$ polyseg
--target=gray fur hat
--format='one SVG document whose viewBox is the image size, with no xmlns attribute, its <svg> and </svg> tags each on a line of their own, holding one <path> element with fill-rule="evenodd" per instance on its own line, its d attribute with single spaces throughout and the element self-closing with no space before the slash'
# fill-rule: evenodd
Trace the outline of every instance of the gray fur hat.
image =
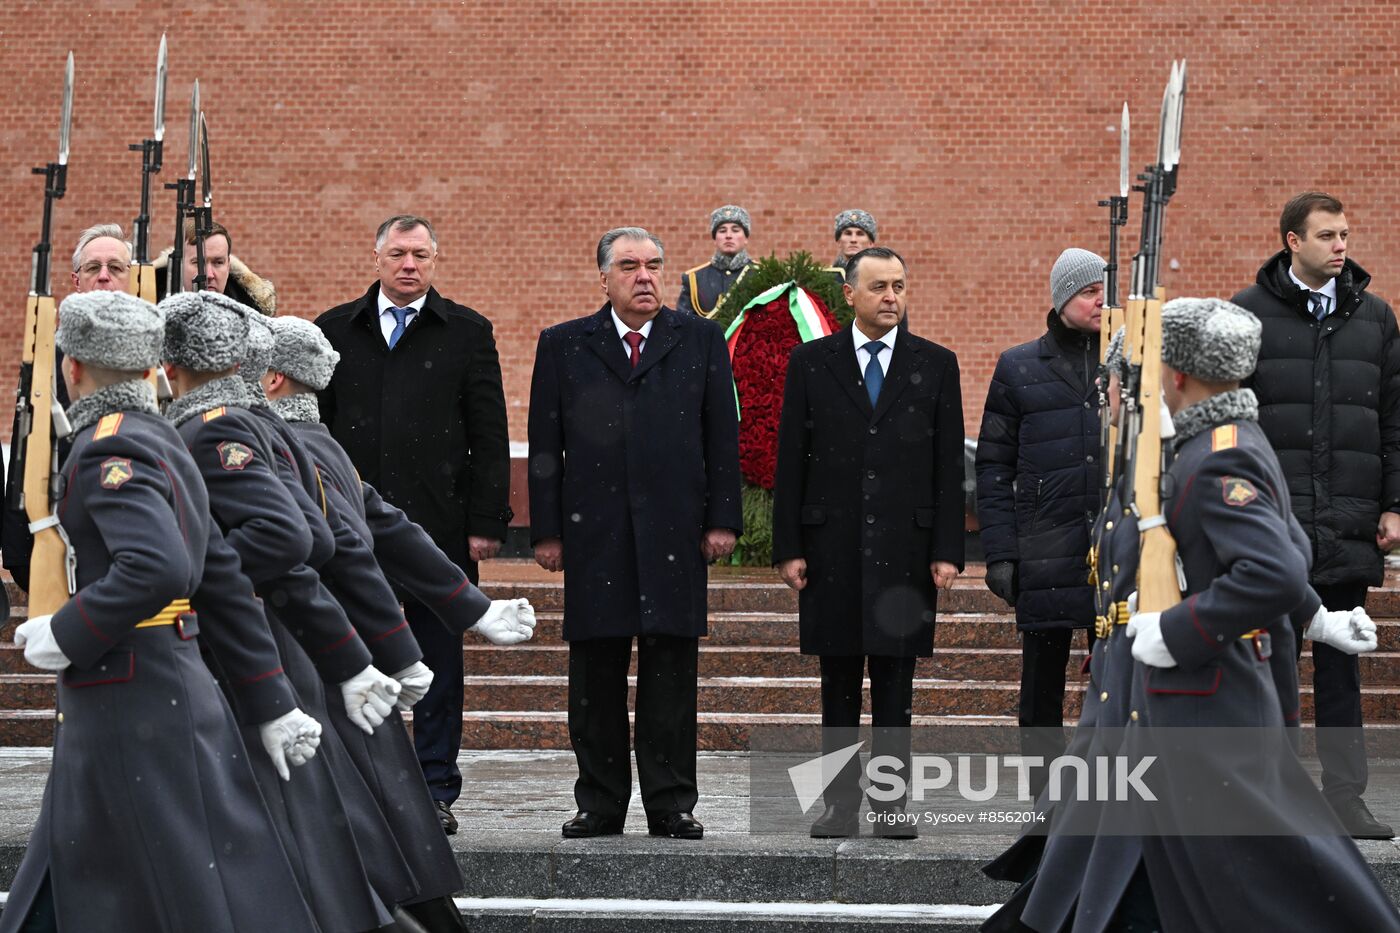
<svg viewBox="0 0 1400 933">
<path fill-rule="evenodd" d="M 710 219 L 710 234 L 713 238 L 718 227 L 725 223 L 737 223 L 743 228 L 746 236 L 751 235 L 751 228 L 750 215 L 743 207 L 731 204 L 720 207 L 711 212 Z"/>
<path fill-rule="evenodd" d="M 1053 308 L 1057 314 L 1062 311 L 1066 303 L 1080 291 L 1096 282 L 1102 282 L 1106 265 L 1105 260 L 1096 254 L 1080 248 L 1070 248 L 1063 251 L 1057 259 L 1050 274 L 1050 289 Z"/>
<path fill-rule="evenodd" d="M 341 357 L 318 326 L 309 321 L 294 317 L 280 317 L 271 320 L 275 343 L 270 368 L 316 391 L 325 390 Z"/>
<path fill-rule="evenodd" d="M 1104 365 L 1107 372 L 1110 376 L 1116 374 L 1122 379 L 1126 368 L 1126 360 L 1124 351 L 1126 331 L 1124 326 L 1120 326 L 1112 336 L 1105 355 Z"/>
<path fill-rule="evenodd" d="M 59 310 L 59 324 L 55 336 L 56 345 L 66 356 L 90 365 L 112 370 L 135 372 L 159 366 L 164 338 L 165 316 L 161 308 L 125 292 L 111 291 L 92 291 L 70 295 L 62 303 Z"/>
<path fill-rule="evenodd" d="M 242 363 L 246 355 L 249 329 L 248 316 L 256 313 L 240 303 L 221 294 L 209 291 L 177 293 L 164 299 L 159 306 L 165 313 L 164 359 L 169 363 L 198 372 L 223 372 Z"/>
<path fill-rule="evenodd" d="M 877 240 L 877 224 L 875 218 L 866 211 L 858 209 L 851 209 L 843 211 L 836 216 L 834 223 L 834 239 L 839 240 L 843 230 L 849 227 L 856 227 L 862 229 L 870 238 L 873 243 Z"/>
<path fill-rule="evenodd" d="M 246 379 L 257 381 L 269 368 L 273 353 L 274 341 L 272 326 L 272 319 L 252 311 L 248 316 L 249 328 L 246 350 L 239 372 Z"/>
<path fill-rule="evenodd" d="M 1254 314 L 1226 300 L 1215 298 L 1179 298 L 1164 304 L 1162 311 L 1162 361 L 1175 370 L 1209 382 L 1237 382 L 1249 376 L 1255 369 L 1260 348 L 1262 328 L 1259 320 Z"/>
</svg>

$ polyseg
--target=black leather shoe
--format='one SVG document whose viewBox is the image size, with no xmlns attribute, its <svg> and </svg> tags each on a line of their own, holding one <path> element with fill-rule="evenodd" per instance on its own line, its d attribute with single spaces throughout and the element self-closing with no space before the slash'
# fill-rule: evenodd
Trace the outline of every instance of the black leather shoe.
<svg viewBox="0 0 1400 933">
<path fill-rule="evenodd" d="M 653 836 L 665 836 L 678 839 L 697 840 L 703 838 L 704 826 L 689 812 L 673 812 L 655 816 L 648 814 L 649 834 Z"/>
<path fill-rule="evenodd" d="M 450 808 L 450 804 L 444 801 L 438 800 L 435 803 L 443 830 L 446 835 L 454 835 L 457 831 L 458 827 L 458 823 Z"/>
<path fill-rule="evenodd" d="M 909 814 L 904 809 L 876 811 L 873 826 L 873 835 L 880 838 L 899 840 L 915 839 L 919 836 L 918 829 L 919 814 Z"/>
<path fill-rule="evenodd" d="M 1353 839 L 1389 840 L 1396 837 L 1392 828 L 1376 819 L 1362 799 L 1358 795 L 1338 802 L 1332 802 L 1333 809 L 1345 829 Z"/>
<path fill-rule="evenodd" d="M 578 811 L 575 816 L 562 825 L 562 837 L 567 838 L 589 838 L 607 835 L 619 835 L 623 833 L 624 817 L 607 817 L 591 811 Z"/>
<path fill-rule="evenodd" d="M 859 836 L 859 810 L 837 805 L 828 805 L 823 813 L 810 827 L 810 837 L 820 839 Z"/>
</svg>

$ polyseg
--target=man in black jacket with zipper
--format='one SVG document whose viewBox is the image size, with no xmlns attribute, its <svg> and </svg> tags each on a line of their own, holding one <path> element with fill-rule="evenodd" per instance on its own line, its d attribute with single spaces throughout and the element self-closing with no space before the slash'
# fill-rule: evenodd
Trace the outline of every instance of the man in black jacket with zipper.
<svg viewBox="0 0 1400 933">
<path fill-rule="evenodd" d="M 1383 582 L 1383 552 L 1400 543 L 1400 332 L 1389 304 L 1366 291 L 1371 277 L 1347 255 L 1349 230 L 1341 202 L 1321 192 L 1304 192 L 1287 203 L 1279 220 L 1283 248 L 1262 266 L 1253 285 L 1232 298 L 1262 321 L 1263 335 L 1257 370 L 1248 384 L 1259 398 L 1259 423 L 1277 453 L 1289 487 L 1293 511 L 1307 533 L 1314 550 L 1310 581 L 1328 610 L 1350 609 L 1364 604 L 1368 588 Z M 1358 657 L 1315 642 L 1313 646 L 1315 710 L 1323 792 L 1348 831 L 1356 838 L 1393 838 L 1392 829 L 1374 818 L 1362 799 L 1368 775 L 1363 735 Z"/>
<path fill-rule="evenodd" d="M 321 419 L 350 456 L 363 478 L 426 530 L 443 552 L 477 583 L 477 562 L 497 555 L 509 523 L 509 441 L 500 366 L 490 321 L 476 311 L 444 298 L 431 286 L 438 256 L 437 238 L 428 220 L 411 214 L 387 219 L 377 230 L 374 254 L 379 278 L 362 297 L 327 311 L 315 321 L 342 357 L 332 381 L 319 395 Z M 414 709 L 414 741 L 420 763 L 448 834 L 457 829 L 450 807 L 460 794 L 461 776 L 456 763 L 461 738 L 463 691 L 461 634 L 448 631 L 425 605 L 405 598 L 405 614 L 434 677 L 430 688 Z"/>
<path fill-rule="evenodd" d="M 1000 355 L 987 396 L 976 455 L 977 506 L 988 588 L 1014 608 L 1023 651 L 1019 709 L 1023 753 L 1049 761 L 1064 751 L 1064 740 L 1054 732 L 1062 726 L 1066 671 L 1074 629 L 1083 628 L 1091 644 L 1095 611 L 1087 564 L 1090 532 L 1098 511 L 1100 422 L 1095 381 L 1098 366 L 1100 318 L 1104 299 L 1104 260 L 1088 250 L 1066 249 L 1052 266 L 1047 331 L 1037 339 L 1009 349 Z M 1048 772 L 1043 767 L 1030 770 L 1032 796 L 1037 796 Z"/>
</svg>

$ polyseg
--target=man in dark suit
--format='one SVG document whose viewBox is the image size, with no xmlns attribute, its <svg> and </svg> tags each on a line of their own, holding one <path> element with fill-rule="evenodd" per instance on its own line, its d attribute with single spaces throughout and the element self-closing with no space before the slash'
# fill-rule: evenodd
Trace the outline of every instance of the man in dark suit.
<svg viewBox="0 0 1400 933">
<path fill-rule="evenodd" d="M 601 283 L 609 301 L 596 313 L 548 328 L 539 337 L 532 383 L 529 418 L 531 535 L 537 562 L 547 570 L 566 570 L 563 638 L 569 642 L 569 730 L 580 773 L 574 789 L 579 813 L 562 827 L 565 838 L 621 834 L 632 790 L 628 753 L 627 675 L 634 636 L 638 652 L 635 748 L 642 799 L 651 835 L 701 839 L 704 827 L 691 814 L 696 802 L 697 639 L 707 633 L 707 562 L 728 557 L 742 528 L 737 421 L 729 357 L 720 327 L 694 313 L 663 308 L 660 296 L 663 255 L 660 240 L 640 227 L 622 227 L 604 234 L 596 251 Z"/>
<path fill-rule="evenodd" d="M 508 505 L 509 443 L 500 367 L 490 321 L 476 311 L 444 298 L 431 287 L 439 249 L 431 223 L 421 217 L 399 214 L 378 228 L 374 253 L 379 279 L 362 297 L 325 312 L 316 321 L 342 358 L 332 381 L 318 396 L 322 420 L 349 454 L 363 478 L 428 532 L 444 553 L 477 582 L 477 562 L 497 555 L 512 514 Z M 414 744 L 447 833 L 457 830 L 450 808 L 460 794 L 461 776 L 456 763 L 462 726 L 463 682 L 461 634 L 448 631 L 429 609 L 414 599 L 404 598 L 405 615 L 435 677 L 414 711 Z"/>
<path fill-rule="evenodd" d="M 773 560 L 784 582 L 799 592 L 801 652 L 821 656 L 824 754 L 852 744 L 860 719 L 863 676 L 868 660 L 876 754 L 899 757 L 907 781 L 915 658 L 931 656 L 937 589 L 950 587 L 963 565 L 963 427 L 958 363 L 953 352 L 898 328 L 906 313 L 906 268 L 893 250 L 875 246 L 853 255 L 846 266 L 844 292 L 856 315 L 852 327 L 795 348 L 789 360 L 780 429 L 774 496 Z M 824 812 L 811 828 L 813 838 L 856 836 L 861 799 L 857 758 L 827 787 Z M 876 834 L 911 839 L 916 824 L 904 818 L 902 799 L 881 802 L 871 797 Z"/>
</svg>

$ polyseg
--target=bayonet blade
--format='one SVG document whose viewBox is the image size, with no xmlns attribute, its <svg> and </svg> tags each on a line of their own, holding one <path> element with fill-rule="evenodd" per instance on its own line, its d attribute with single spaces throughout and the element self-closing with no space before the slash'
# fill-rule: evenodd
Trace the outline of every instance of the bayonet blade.
<svg viewBox="0 0 1400 933">
<path fill-rule="evenodd" d="M 1179 166 L 1181 150 L 1181 132 L 1184 109 L 1184 99 L 1186 95 L 1186 61 L 1182 59 L 1180 65 L 1177 86 L 1176 114 L 1175 127 L 1173 138 L 1173 156 L 1172 161 L 1173 167 Z"/>
<path fill-rule="evenodd" d="M 154 141 L 159 142 L 163 141 L 165 127 L 164 120 L 164 111 L 167 76 L 167 36 L 163 34 L 160 43 L 156 68 L 155 89 L 154 120 Z"/>
<path fill-rule="evenodd" d="M 1125 100 L 1122 111 L 1120 130 L 1120 197 L 1127 198 L 1130 190 L 1130 120 L 1128 104 Z"/>
<path fill-rule="evenodd" d="M 199 116 L 200 135 L 201 186 L 204 209 L 209 209 L 212 205 L 212 190 L 211 186 L 207 124 L 202 110 Z"/>
<path fill-rule="evenodd" d="M 188 179 L 192 181 L 196 178 L 199 140 L 200 95 L 198 78 L 194 83 L 191 96 L 188 147 Z"/>
<path fill-rule="evenodd" d="M 67 58 L 65 73 L 65 81 L 60 132 L 58 165 L 66 165 L 69 155 L 73 92 L 74 84 L 74 59 L 71 50 Z"/>
<path fill-rule="evenodd" d="M 1158 141 L 1156 163 L 1159 168 L 1165 168 L 1168 144 L 1167 138 L 1170 115 L 1170 100 L 1172 92 L 1172 79 L 1170 78 L 1164 88 L 1161 105 L 1159 123 L 1159 136 Z"/>
</svg>

